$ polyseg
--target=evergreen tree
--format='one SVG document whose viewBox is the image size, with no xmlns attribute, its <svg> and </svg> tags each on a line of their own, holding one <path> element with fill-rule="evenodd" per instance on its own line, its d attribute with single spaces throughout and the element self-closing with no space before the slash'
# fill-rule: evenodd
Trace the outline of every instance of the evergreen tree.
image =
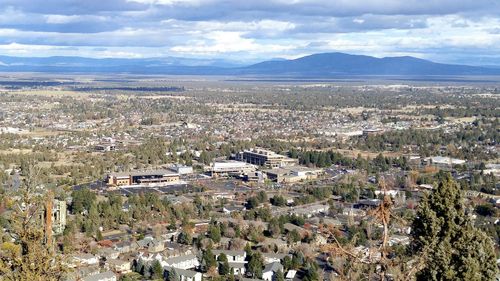
<svg viewBox="0 0 500 281">
<path fill-rule="evenodd" d="M 168 281 L 179 281 L 180 279 L 178 274 L 175 269 L 176 268 L 171 268 L 171 269 L 168 273 Z"/>
<path fill-rule="evenodd" d="M 458 185 L 448 173 L 440 182 L 437 188 L 422 200 L 417 211 L 417 215 L 412 226 L 412 248 L 422 256 L 424 264 L 417 274 L 417 280 L 432 280 L 436 281 L 455 280 L 494 280 L 497 273 L 496 259 L 492 242 L 484 233 L 474 227 L 464 208 L 462 195 Z"/>
<path fill-rule="evenodd" d="M 284 281 L 285 279 L 284 280 L 284 275 L 282 271 L 280 270 L 279 269 L 276 273 L 276 274 L 274 278 L 275 281 Z"/>
<path fill-rule="evenodd" d="M 307 263 L 305 267 L 305 274 L 303 280 L 306 281 L 318 281 L 320 280 L 318 272 L 318 268 L 316 264 L 314 263 Z"/>
<path fill-rule="evenodd" d="M 210 248 L 207 249 L 207 250 L 203 252 L 202 257 L 202 263 L 205 270 L 208 270 L 208 268 L 216 266 L 217 264 L 215 257 Z"/>
<path fill-rule="evenodd" d="M 229 274 L 226 278 L 226 281 L 235 281 L 235 277 L 234 270 L 232 267 Z"/>
<path fill-rule="evenodd" d="M 152 275 L 152 279 L 163 279 L 163 268 L 158 260 L 156 260 L 153 264 L 151 270 L 152 272 L 151 277 Z"/>
<path fill-rule="evenodd" d="M 253 278 L 258 277 L 256 278 L 261 278 L 264 265 L 264 263 L 262 255 L 260 252 L 253 252 L 251 256 L 248 265 L 248 270 L 251 274 Z"/>
<path fill-rule="evenodd" d="M 213 242 L 218 243 L 220 242 L 221 238 L 221 234 L 220 227 L 216 225 L 211 225 L 208 232 L 209 232 L 209 238 L 212 239 Z"/>
<path fill-rule="evenodd" d="M 285 270 L 288 270 L 292 268 L 292 257 L 291 259 L 288 255 L 284 257 L 283 261 L 283 265 Z"/>
<path fill-rule="evenodd" d="M 229 265 L 227 256 L 223 253 L 221 253 L 218 257 L 219 264 L 219 268 L 218 270 L 220 275 L 226 275 L 230 273 L 230 267 Z"/>
</svg>

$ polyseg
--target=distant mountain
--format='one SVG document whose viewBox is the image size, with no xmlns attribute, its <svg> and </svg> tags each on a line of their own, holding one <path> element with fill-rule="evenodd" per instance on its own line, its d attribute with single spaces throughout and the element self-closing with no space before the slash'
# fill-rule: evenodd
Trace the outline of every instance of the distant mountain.
<svg viewBox="0 0 500 281">
<path fill-rule="evenodd" d="M 353 55 L 342 53 L 323 53 L 302 57 L 294 60 L 276 61 L 267 61 L 249 66 L 243 69 L 243 73 L 247 74 L 266 75 L 276 74 L 283 75 L 309 77 L 327 77 L 351 75 L 500 75 L 500 69 L 460 65 L 453 65 L 436 63 L 429 61 L 408 56 L 377 58 L 369 56 L 357 55 Z"/>
<path fill-rule="evenodd" d="M 92 58 L 64 56 L 46 57 L 20 57 L 0 56 L 0 71 L 23 71 L 46 72 L 120 72 L 143 73 L 176 73 L 204 71 L 205 68 L 225 68 L 240 67 L 244 65 L 240 63 L 218 59 L 198 59 L 174 57 L 156 58 L 134 58 L 130 59 L 120 58 L 104 58 L 100 59 Z"/>
<path fill-rule="evenodd" d="M 270 76 L 318 78 L 323 78 L 358 75 L 365 76 L 393 75 L 402 76 L 449 75 L 500 75 L 500 68 L 442 64 L 407 56 L 378 58 L 369 56 L 353 55 L 342 53 L 323 53 L 303 57 L 293 60 L 275 59 L 247 66 L 242 66 L 237 63 L 223 60 L 212 60 L 170 57 L 164 58 L 131 59 L 113 58 L 98 59 L 79 57 L 18 57 L 0 56 L 0 71 L 9 72 L 50 72 L 83 73 L 126 73 L 149 74 L 190 75 L 232 75 L 255 76 Z"/>
</svg>

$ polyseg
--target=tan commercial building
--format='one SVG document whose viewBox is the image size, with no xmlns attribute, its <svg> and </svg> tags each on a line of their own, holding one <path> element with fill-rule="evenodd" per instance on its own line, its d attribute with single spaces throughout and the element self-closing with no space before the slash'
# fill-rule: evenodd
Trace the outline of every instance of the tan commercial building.
<svg viewBox="0 0 500 281">
<path fill-rule="evenodd" d="M 276 168 L 288 166 L 292 166 L 298 164 L 298 160 L 290 158 L 286 156 L 278 154 L 272 151 L 267 150 L 258 148 L 254 148 L 256 149 L 246 150 L 238 154 L 237 155 L 237 160 L 244 161 L 248 163 L 269 168 Z"/>
<path fill-rule="evenodd" d="M 179 182 L 180 179 L 179 174 L 173 171 L 164 169 L 159 170 L 141 171 L 126 172 L 120 173 L 112 173 L 108 175 L 108 185 L 113 186 L 138 185 L 140 184 L 161 183 L 168 183 Z"/>
<path fill-rule="evenodd" d="M 323 170 L 318 168 L 311 168 L 300 166 L 293 166 L 295 167 L 281 168 L 270 169 L 262 171 L 267 175 L 267 179 L 280 183 L 294 183 L 307 180 L 312 180 L 318 178 L 319 175 L 323 173 Z"/>
</svg>

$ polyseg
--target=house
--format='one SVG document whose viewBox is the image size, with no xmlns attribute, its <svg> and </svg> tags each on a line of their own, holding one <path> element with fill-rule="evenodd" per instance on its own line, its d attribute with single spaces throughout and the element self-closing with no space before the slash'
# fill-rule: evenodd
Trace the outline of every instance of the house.
<svg viewBox="0 0 500 281">
<path fill-rule="evenodd" d="M 215 218 L 216 221 L 220 223 L 228 223 L 232 225 L 238 225 L 240 229 L 244 230 L 248 229 L 249 226 L 252 225 L 257 228 L 267 229 L 269 224 L 270 223 L 260 221 L 236 219 L 228 217 L 221 217 L 219 218 Z"/>
<path fill-rule="evenodd" d="M 114 259 L 106 261 L 106 263 L 107 267 L 115 272 L 122 274 L 131 272 L 131 262 L 129 261 Z"/>
<path fill-rule="evenodd" d="M 268 281 L 272 281 L 274 276 L 277 273 L 275 272 L 282 271 L 283 273 L 283 266 L 278 262 L 273 262 L 273 263 L 266 265 L 262 273 L 262 279 Z"/>
<path fill-rule="evenodd" d="M 224 206 L 222 209 L 223 213 L 227 215 L 228 215 L 234 212 L 241 212 L 246 210 L 247 209 L 243 206 L 240 206 L 235 205 L 231 206 Z"/>
<path fill-rule="evenodd" d="M 366 211 L 360 209 L 350 208 L 344 208 L 342 212 L 343 215 L 347 216 L 358 217 L 362 217 L 366 216 Z"/>
<path fill-rule="evenodd" d="M 113 248 L 113 249 L 117 251 L 121 254 L 131 252 L 137 249 L 137 244 L 133 242 L 129 241 L 121 241 L 116 243 L 115 244 Z"/>
<path fill-rule="evenodd" d="M 264 260 L 264 264 L 269 264 L 275 262 L 280 262 L 289 254 L 273 253 L 263 253 L 262 255 Z"/>
<path fill-rule="evenodd" d="M 212 198 L 216 200 L 223 199 L 233 200 L 235 197 L 235 195 L 227 192 L 216 192 L 212 194 Z"/>
<path fill-rule="evenodd" d="M 179 234 L 179 231 L 169 231 L 161 235 L 162 239 L 164 239 L 166 241 L 176 241 Z"/>
<path fill-rule="evenodd" d="M 117 259 L 120 253 L 119 251 L 109 248 L 102 248 L 98 250 L 98 256 L 107 260 L 113 259 Z"/>
<path fill-rule="evenodd" d="M 148 245 L 148 251 L 153 252 L 160 252 L 164 250 L 165 249 L 164 244 L 164 243 L 156 239 L 153 239 Z"/>
<path fill-rule="evenodd" d="M 164 250 L 164 243 L 160 241 L 157 239 L 150 237 L 145 237 L 145 238 L 139 241 L 137 241 L 139 248 L 148 248 L 146 249 L 150 252 L 160 252 Z"/>
<path fill-rule="evenodd" d="M 310 206 L 304 207 L 300 207 L 291 209 L 290 213 L 291 215 L 304 216 L 308 218 L 310 218 L 314 215 L 322 213 L 325 214 L 329 211 L 329 205 L 315 204 Z"/>
<path fill-rule="evenodd" d="M 194 255 L 192 254 L 188 254 L 190 255 L 186 255 L 165 259 L 162 265 L 169 267 L 172 267 L 178 269 L 191 269 L 199 267 L 200 265 L 198 258 Z"/>
<path fill-rule="evenodd" d="M 335 218 L 324 218 L 323 221 L 324 224 L 329 226 L 338 227 L 339 227 L 343 225 L 341 221 Z"/>
<path fill-rule="evenodd" d="M 245 264 L 246 266 L 247 261 L 245 261 L 246 257 L 246 252 L 244 251 L 226 250 L 214 250 L 213 253 L 215 255 L 216 259 L 223 253 L 227 256 L 228 262 L 231 269 L 233 269 L 235 275 L 244 275 L 246 271 Z"/>
<path fill-rule="evenodd" d="M 172 205 L 178 205 L 186 203 L 190 203 L 193 202 L 193 199 L 187 197 L 180 195 L 182 196 L 171 196 L 167 197 L 168 199 L 168 201 L 170 201 Z"/>
<path fill-rule="evenodd" d="M 246 261 L 229 261 L 228 263 L 231 270 L 232 268 L 234 275 L 239 275 L 244 276 L 246 272 Z"/>
<path fill-rule="evenodd" d="M 163 261 L 163 255 L 160 253 L 150 253 L 147 251 L 139 251 L 137 257 L 137 259 L 142 261 L 146 263 L 148 263 L 156 261 Z"/>
<path fill-rule="evenodd" d="M 353 206 L 354 208 L 363 209 L 377 208 L 381 203 L 381 200 L 379 199 L 363 199 L 365 200 L 360 200 Z"/>
<path fill-rule="evenodd" d="M 220 254 L 224 253 L 227 257 L 229 262 L 241 262 L 245 261 L 246 256 L 246 252 L 245 251 L 225 250 L 214 250 L 213 253 L 215 255 L 216 259 L 218 258 Z"/>
<path fill-rule="evenodd" d="M 301 236 L 304 236 L 308 234 L 310 232 L 304 228 L 301 227 L 293 224 L 291 223 L 285 223 L 284 226 L 283 226 L 286 231 L 289 232 L 297 231 Z"/>
<path fill-rule="evenodd" d="M 401 235 L 391 235 L 388 242 L 389 246 L 391 246 L 399 244 L 403 245 L 407 245 L 410 243 L 410 239 L 409 236 Z"/>
<path fill-rule="evenodd" d="M 192 253 L 192 250 L 191 252 L 190 247 L 180 244 L 176 242 L 166 242 L 165 245 L 165 249 L 166 247 L 167 251 L 165 251 L 165 257 L 171 257 L 184 255 L 188 255 Z"/>
<path fill-rule="evenodd" d="M 271 238 L 266 237 L 266 238 L 256 246 L 260 247 L 269 248 L 271 249 L 278 248 L 278 250 L 288 250 L 289 246 L 287 242 L 281 239 L 277 239 Z"/>
<path fill-rule="evenodd" d="M 115 273 L 114 273 L 110 271 L 105 271 L 107 272 L 100 273 L 93 275 L 88 276 L 80 280 L 85 281 L 116 281 L 117 279 Z"/>
<path fill-rule="evenodd" d="M 94 265 L 99 263 L 99 260 L 97 256 L 87 253 L 79 253 L 81 254 L 77 254 L 72 257 L 72 263 L 73 267 L 83 266 L 90 265 Z"/>
<path fill-rule="evenodd" d="M 69 270 L 66 274 L 65 278 L 69 281 L 77 280 L 81 280 L 82 278 L 100 273 L 101 267 L 97 264 L 93 265 L 81 267 L 80 267 Z"/>
<path fill-rule="evenodd" d="M 202 281 L 202 277 L 203 277 L 202 273 L 190 270 L 186 270 L 177 268 L 169 267 L 164 267 L 167 276 L 174 273 L 173 272 L 174 270 L 176 275 L 177 273 L 178 279 L 180 281 Z"/>
</svg>

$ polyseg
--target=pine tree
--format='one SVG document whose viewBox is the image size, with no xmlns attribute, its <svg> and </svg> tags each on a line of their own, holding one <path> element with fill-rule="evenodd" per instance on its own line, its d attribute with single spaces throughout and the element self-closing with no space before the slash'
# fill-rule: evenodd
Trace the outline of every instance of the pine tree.
<svg viewBox="0 0 500 281">
<path fill-rule="evenodd" d="M 207 250 L 203 252 L 202 257 L 202 263 L 205 270 L 208 270 L 208 268 L 216 266 L 217 264 L 215 257 L 210 248 L 207 249 Z"/>
<path fill-rule="evenodd" d="M 275 281 L 284 281 L 285 279 L 284 280 L 284 275 L 282 271 L 280 270 L 279 269 L 276 273 L 275 277 Z"/>
<path fill-rule="evenodd" d="M 219 266 L 218 270 L 220 275 L 226 275 L 230 273 L 230 267 L 229 265 L 227 256 L 223 253 L 222 253 L 218 256 Z"/>
<path fill-rule="evenodd" d="M 248 270 L 253 278 L 258 277 L 256 278 L 261 278 L 263 272 L 264 263 L 263 258 L 260 252 L 253 252 L 251 255 L 250 260 L 248 264 Z"/>
<path fill-rule="evenodd" d="M 176 268 L 173 268 L 169 271 L 168 276 L 168 281 L 179 281 L 180 279 L 178 274 L 175 269 Z"/>
<path fill-rule="evenodd" d="M 491 239 L 482 232 L 474 227 L 465 211 L 462 195 L 458 185 L 448 173 L 441 181 L 436 189 L 422 200 L 417 211 L 417 215 L 412 226 L 412 249 L 419 254 L 423 262 L 420 270 L 416 276 L 417 280 L 445 281 L 450 280 L 494 280 L 497 273 L 495 253 Z"/>
<path fill-rule="evenodd" d="M 163 279 L 163 268 L 159 261 L 157 260 L 153 263 L 152 268 L 152 279 Z"/>
<path fill-rule="evenodd" d="M 211 225 L 209 228 L 208 234 L 210 239 L 216 243 L 219 243 L 221 239 L 221 234 L 220 227 L 216 225 Z"/>
</svg>

